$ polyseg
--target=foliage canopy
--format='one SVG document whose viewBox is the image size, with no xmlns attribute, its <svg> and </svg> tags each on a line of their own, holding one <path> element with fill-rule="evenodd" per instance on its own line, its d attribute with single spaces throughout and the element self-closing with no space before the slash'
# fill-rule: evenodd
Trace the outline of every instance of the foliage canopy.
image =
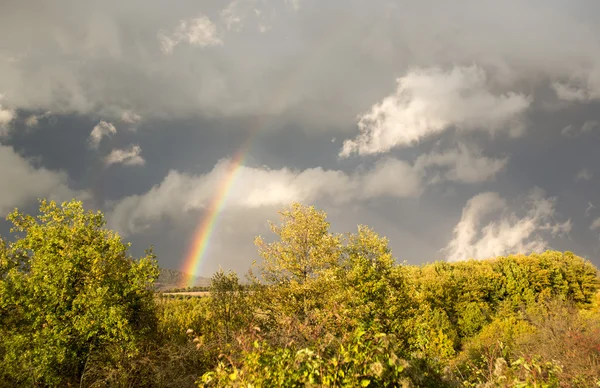
<svg viewBox="0 0 600 388">
<path fill-rule="evenodd" d="M 167 297 L 151 291 L 159 271 L 150 249 L 143 258 L 134 261 L 118 234 L 106 229 L 102 213 L 85 212 L 80 202 L 57 203 L 42 201 L 36 218 L 16 211 L 11 214 L 13 240 L 0 239 L 0 386 L 164 387 L 227 386 L 478 387 L 587 387 L 600 385 L 600 281 L 598 270 L 589 262 L 569 252 L 547 252 L 450 263 L 441 262 L 412 266 L 396 262 L 387 239 L 361 224 L 354 233 L 332 234 L 325 212 L 295 203 L 280 212 L 280 224 L 270 223 L 274 238 L 269 241 L 259 236 L 255 241 L 262 260 L 247 276 L 248 284 L 243 284 L 236 273 L 219 270 L 211 279 L 210 297 Z"/>
<path fill-rule="evenodd" d="M 105 222 L 101 213 L 84 212 L 82 203 L 74 201 L 59 206 L 54 202 L 41 201 L 37 218 L 15 211 L 7 217 L 13 224 L 11 231 L 17 236 L 13 242 L 0 242 L 0 331 L 2 338 L 0 345 L 1 364 L 5 379 L 15 384 L 36 383 L 52 385 L 75 383 L 82 378 L 88 361 L 96 352 L 108 348 L 120 354 L 135 355 L 138 350 L 139 339 L 150 334 L 156 322 L 151 285 L 158 274 L 153 254 L 149 251 L 145 257 L 135 261 L 127 255 L 128 245 L 124 244 L 117 234 L 104 228 Z"/>
</svg>

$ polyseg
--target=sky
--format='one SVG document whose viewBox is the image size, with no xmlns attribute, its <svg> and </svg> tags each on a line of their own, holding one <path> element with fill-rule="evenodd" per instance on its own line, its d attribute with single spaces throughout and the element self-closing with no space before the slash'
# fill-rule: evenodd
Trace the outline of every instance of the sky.
<svg viewBox="0 0 600 388">
<path fill-rule="evenodd" d="M 220 267 L 244 273 L 258 256 L 253 241 L 258 234 L 271 239 L 267 221 L 279 221 L 277 212 L 295 201 L 325 210 L 333 232 L 353 232 L 362 223 L 388 238 L 397 261 L 413 264 L 443 260 L 454 261 L 552 249 L 569 250 L 600 266 L 600 3 L 592 0 L 417 1 L 215 0 L 47 1 L 33 0 L 3 3 L 0 21 L 0 211 L 2 218 L 15 208 L 35 213 L 38 198 L 82 201 L 87 208 L 103 210 L 110 228 L 117 230 L 139 256 L 151 244 L 162 267 L 183 269 L 201 223 L 212 215 L 216 222 L 196 275 L 209 276 Z M 211 205 L 225 186 L 225 196 L 217 214 L 211 214 Z M 9 236 L 9 224 L 2 222 L 0 235 Z"/>
</svg>

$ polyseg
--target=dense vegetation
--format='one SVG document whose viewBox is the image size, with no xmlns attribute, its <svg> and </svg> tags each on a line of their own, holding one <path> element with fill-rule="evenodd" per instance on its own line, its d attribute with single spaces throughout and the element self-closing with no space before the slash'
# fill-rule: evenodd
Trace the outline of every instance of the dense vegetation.
<svg viewBox="0 0 600 388">
<path fill-rule="evenodd" d="M 217 272 L 211 280 L 210 297 L 178 299 L 161 297 L 152 290 L 159 271 L 151 250 L 142 259 L 133 259 L 118 235 L 106 229 L 102 213 L 85 212 L 80 202 L 56 204 L 42 200 L 38 217 L 27 216 L 16 211 L 8 217 L 14 224 L 12 241 L 0 240 L 0 386 L 163 387 L 224 386 L 248 387 L 305 386 L 544 387 L 590 387 L 600 385 L 600 279 L 595 266 L 571 253 L 549 252 L 456 263 L 438 262 L 415 267 L 396 263 L 385 239 L 363 225 L 354 233 L 339 236 L 330 232 L 325 213 L 297 203 L 281 212 L 281 223 L 271 225 L 275 238 L 269 242 L 260 237 L 255 241 L 262 259 L 249 273 L 243 287 L 235 272 Z"/>
<path fill-rule="evenodd" d="M 164 268 L 160 268 L 160 274 L 154 284 L 154 288 L 158 291 L 168 292 L 189 291 L 204 291 L 208 290 L 211 281 L 209 278 L 197 277 L 194 286 L 182 287 L 182 284 L 186 283 L 185 274 L 176 270 Z"/>
</svg>

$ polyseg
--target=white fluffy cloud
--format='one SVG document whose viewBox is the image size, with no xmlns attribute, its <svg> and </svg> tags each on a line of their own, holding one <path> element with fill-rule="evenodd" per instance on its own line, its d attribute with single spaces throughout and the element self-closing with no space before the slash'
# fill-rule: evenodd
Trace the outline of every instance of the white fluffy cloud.
<svg viewBox="0 0 600 388">
<path fill-rule="evenodd" d="M 540 252 L 548 247 L 548 242 L 541 236 L 540 232 L 548 232 L 553 235 L 568 233 L 572 226 L 570 219 L 563 223 L 558 223 L 554 221 L 556 198 L 545 198 L 542 190 L 536 189 L 529 194 L 527 203 L 529 209 L 521 218 L 514 213 L 509 212 L 507 202 L 498 193 L 492 192 L 480 193 L 469 200 L 463 210 L 461 219 L 454 229 L 453 238 L 442 251 L 446 254 L 449 261 L 465 260 L 470 258 L 477 259 L 483 259 L 506 254 L 517 253 Z M 483 227 L 485 219 L 491 220 Z"/>
<path fill-rule="evenodd" d="M 237 174 L 236 182 L 229 195 L 227 207 L 252 209 L 285 205 L 295 201 L 310 203 L 317 201 L 326 201 L 340 205 L 347 203 L 385 197 L 406 198 L 417 198 L 425 191 L 424 182 L 431 184 L 450 181 L 473 184 L 493 179 L 507 165 L 508 158 L 496 159 L 483 156 L 479 148 L 460 143 L 456 149 L 421 155 L 413 164 L 390 157 L 381 158 L 370 169 L 361 169 L 352 174 L 336 170 L 325 170 L 321 168 L 311 168 L 301 171 L 285 168 L 277 170 L 242 166 Z M 144 194 L 127 197 L 117 203 L 112 213 L 115 227 L 124 232 L 134 232 L 141 230 L 151 222 L 165 216 L 174 218 L 180 210 L 204 209 L 225 178 L 230 172 L 230 161 L 222 160 L 208 174 L 194 175 L 171 171 L 162 182 Z M 121 160 L 124 153 L 120 152 L 115 159 Z"/>
<path fill-rule="evenodd" d="M 15 152 L 13 148 L 5 145 L 0 145 L 0 181 L 8 183 L 3 185 L 0 191 L 0 214 L 5 215 L 15 207 L 20 207 L 40 197 L 44 197 L 61 201 L 64 200 L 69 200 L 75 197 L 82 199 L 89 197 L 86 192 L 77 192 L 69 188 L 67 175 L 63 172 L 34 167 L 31 163 Z"/>
<path fill-rule="evenodd" d="M 132 145 L 125 149 L 116 149 L 112 150 L 110 154 L 104 158 L 105 164 L 109 166 L 115 164 L 122 164 L 128 166 L 140 166 L 145 164 L 145 160 L 141 155 L 141 147 L 138 145 Z"/>
<path fill-rule="evenodd" d="M 93 129 L 90 134 L 89 138 L 89 142 L 90 146 L 94 148 L 98 148 L 101 142 L 104 137 L 109 137 L 117 133 L 116 127 L 112 123 L 104 121 L 100 121 Z"/>
<path fill-rule="evenodd" d="M 414 69 L 397 80 L 398 84 L 396 92 L 373 106 L 369 112 L 361 116 L 358 125 L 360 132 L 357 138 L 345 141 L 340 155 L 346 157 L 355 152 L 361 155 L 383 153 L 397 147 L 414 145 L 424 138 L 440 133 L 453 126 L 464 131 L 480 130 L 492 132 L 506 128 L 512 135 L 519 135 L 523 130 L 521 116 L 531 103 L 531 99 L 525 95 L 511 92 L 505 93 L 495 92 L 489 84 L 484 70 L 476 66 L 456 67 L 447 72 L 439 68 Z"/>
<path fill-rule="evenodd" d="M 194 46 L 205 47 L 222 45 L 223 41 L 218 36 L 216 27 L 210 19 L 204 15 L 199 15 L 198 17 L 186 20 L 180 20 L 178 27 L 170 34 L 162 30 L 157 34 L 162 51 L 166 54 L 171 54 L 174 48 L 181 43 L 184 42 Z"/>
<path fill-rule="evenodd" d="M 591 225 L 590 226 L 590 230 L 595 230 L 600 229 L 600 217 L 595 219 L 594 219 Z"/>
<path fill-rule="evenodd" d="M 298 171 L 286 168 L 275 170 L 242 166 L 238 172 L 234 185 L 229 192 L 226 207 L 231 208 L 255 209 L 265 207 L 284 206 L 294 201 L 310 203 L 320 200 L 341 204 L 351 201 L 379 197 L 416 197 L 421 193 L 420 178 L 408 163 L 392 159 L 387 159 L 376 164 L 373 169 L 352 175 L 339 171 L 314 168 Z M 136 195 L 125 198 L 116 203 L 111 214 L 111 223 L 123 233 L 133 233 L 142 230 L 152 222 L 165 217 L 176 217 L 182 211 L 205 209 L 232 167 L 229 161 L 225 160 L 218 163 L 209 173 L 202 175 L 193 175 L 171 171 L 162 182 L 143 195 Z"/>
</svg>

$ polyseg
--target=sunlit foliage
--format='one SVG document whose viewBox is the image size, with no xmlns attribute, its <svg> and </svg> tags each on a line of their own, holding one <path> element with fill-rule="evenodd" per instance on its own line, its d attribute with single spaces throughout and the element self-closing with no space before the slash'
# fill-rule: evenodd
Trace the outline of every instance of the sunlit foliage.
<svg viewBox="0 0 600 388">
<path fill-rule="evenodd" d="M 549 252 L 450 263 L 437 262 L 415 266 L 403 264 L 393 255 L 387 239 L 365 225 L 348 234 L 332 234 L 325 212 L 296 203 L 280 212 L 280 224 L 271 223 L 272 236 L 255 240 L 261 259 L 242 280 L 236 272 L 219 270 L 211 279 L 208 297 L 168 296 L 151 290 L 159 272 L 151 251 L 137 261 L 127 254 L 128 247 L 116 233 L 105 229 L 102 214 L 85 212 L 78 201 L 60 205 L 42 200 L 38 217 L 12 212 L 13 239 L 0 241 L 0 386 L 163 387 L 273 387 L 323 386 L 374 387 L 586 387 L 600 386 L 600 277 L 594 265 L 570 252 Z"/>
<path fill-rule="evenodd" d="M 151 252 L 139 260 L 133 260 L 127 253 L 128 247 L 117 234 L 104 228 L 104 219 L 101 213 L 85 212 L 80 202 L 70 202 L 60 206 L 53 202 L 41 201 L 38 217 L 25 215 L 15 210 L 8 218 L 13 224 L 12 232 L 18 237 L 12 242 L 2 242 L 0 249 L 2 261 L 0 273 L 0 330 L 2 341 L 0 345 L 0 369 L 4 379 L 16 385 L 26 384 L 59 385 L 79 382 L 88 366 L 88 360 L 109 347 L 115 358 L 135 356 L 140 350 L 138 345 L 142 339 L 152 333 L 156 324 L 152 292 L 149 287 L 158 275 L 157 267 Z"/>
</svg>

